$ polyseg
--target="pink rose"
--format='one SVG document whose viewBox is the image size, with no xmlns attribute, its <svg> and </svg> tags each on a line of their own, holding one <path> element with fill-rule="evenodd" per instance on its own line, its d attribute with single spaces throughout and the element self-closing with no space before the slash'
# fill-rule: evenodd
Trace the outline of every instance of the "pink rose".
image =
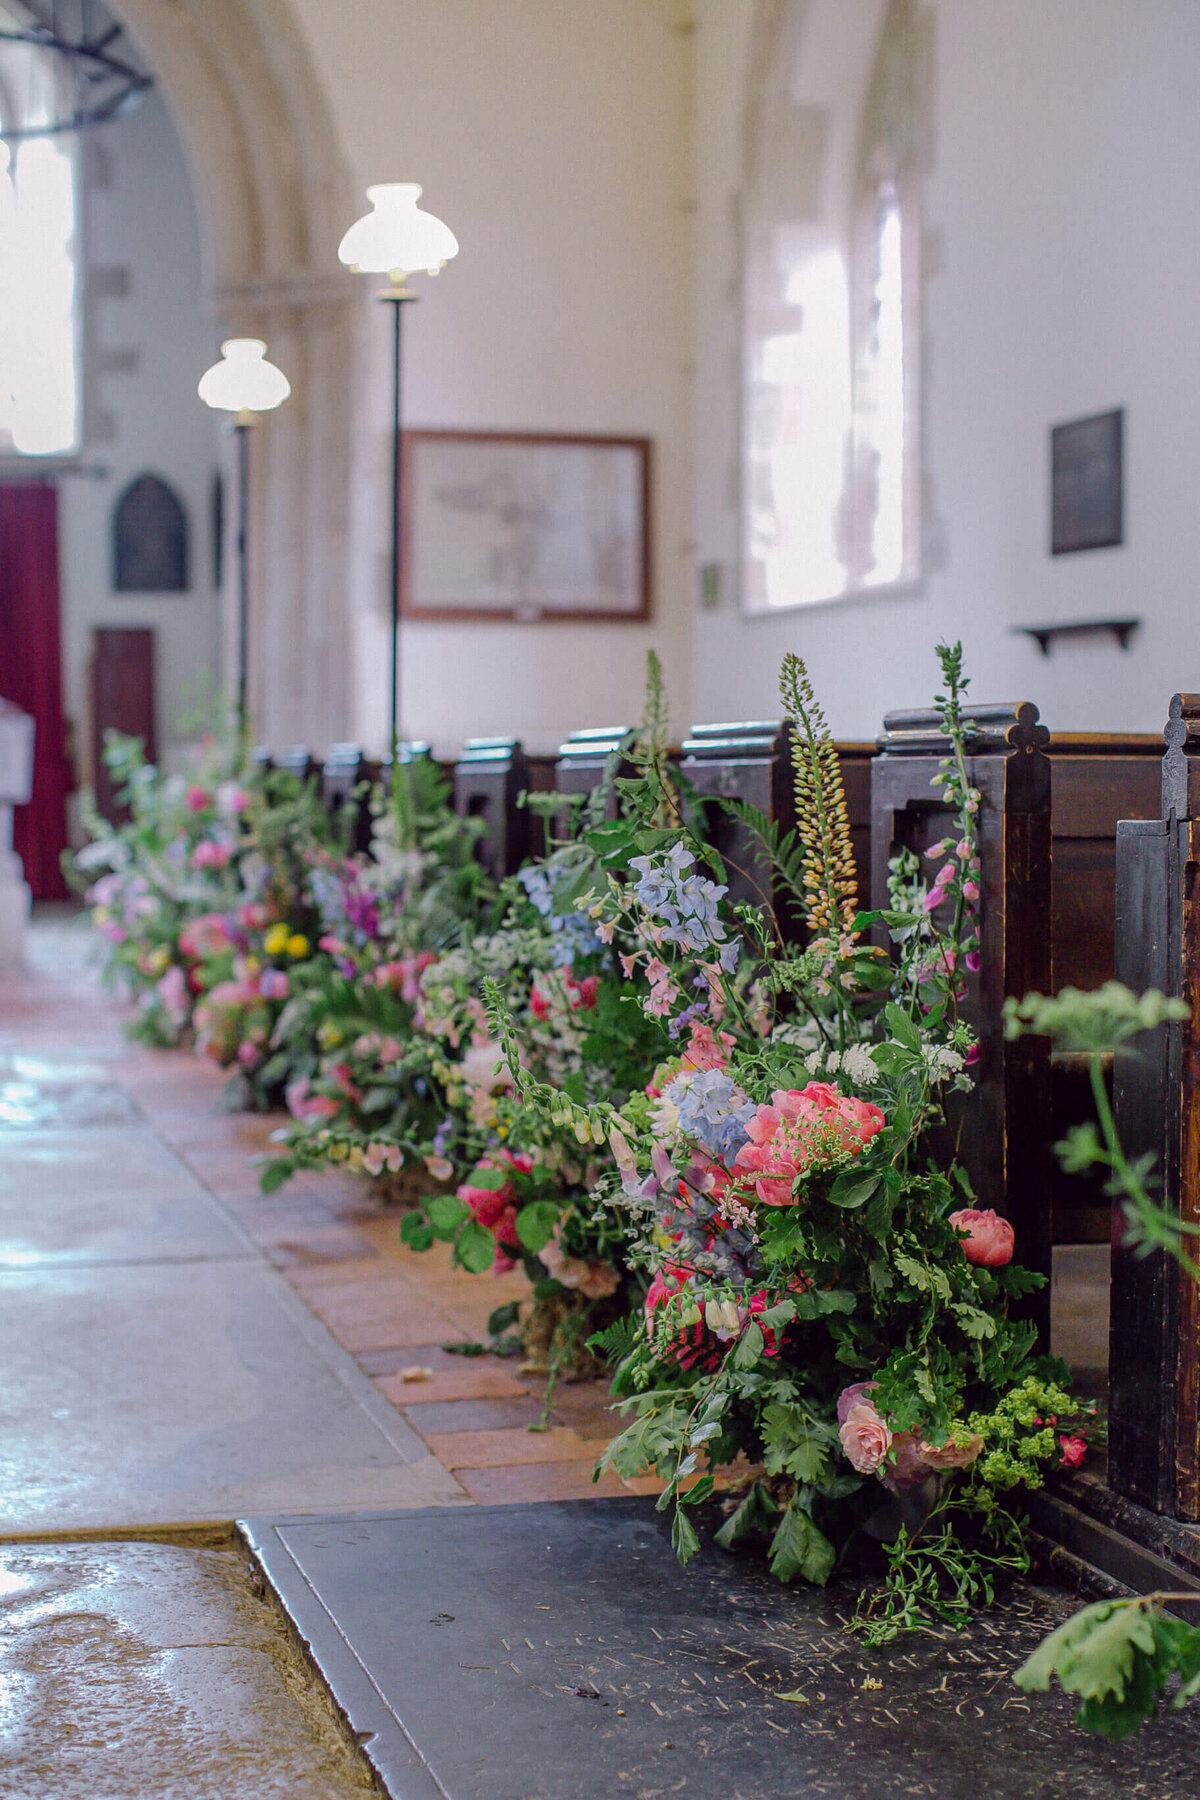
<svg viewBox="0 0 1200 1800">
<path fill-rule="evenodd" d="M 850 1406 L 840 1427 L 839 1434 L 844 1453 L 858 1473 L 866 1475 L 876 1473 L 884 1462 L 893 1442 L 893 1433 L 869 1400 L 860 1399 Z"/>
<path fill-rule="evenodd" d="M 1077 1436 L 1061 1436 L 1059 1440 L 1062 1451 L 1060 1466 L 1077 1469 L 1084 1461 L 1088 1447 L 1085 1439 Z"/>
<path fill-rule="evenodd" d="M 197 785 L 193 785 L 187 790 L 186 803 L 190 812 L 201 813 L 208 809 L 212 803 L 213 797 L 207 789 Z"/>
<path fill-rule="evenodd" d="M 974 1265 L 986 1267 L 1001 1267 L 1011 1262 L 1015 1245 L 1015 1236 L 1012 1225 L 991 1209 L 962 1209 L 950 1215 L 949 1224 L 960 1232 L 966 1234 L 963 1247 L 967 1260 Z"/>
</svg>

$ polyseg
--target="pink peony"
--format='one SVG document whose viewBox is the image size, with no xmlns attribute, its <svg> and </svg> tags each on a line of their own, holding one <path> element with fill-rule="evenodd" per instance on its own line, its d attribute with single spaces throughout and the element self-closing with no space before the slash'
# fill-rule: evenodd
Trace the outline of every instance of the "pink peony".
<svg viewBox="0 0 1200 1800">
<path fill-rule="evenodd" d="M 950 1215 L 949 1223 L 960 1232 L 967 1234 L 963 1241 L 963 1249 L 968 1261 L 974 1265 L 986 1267 L 1000 1267 L 1010 1263 L 1014 1252 L 1015 1237 L 1012 1225 L 991 1209 L 962 1209 Z"/>
<path fill-rule="evenodd" d="M 1061 1436 L 1059 1440 L 1062 1451 L 1060 1466 L 1077 1469 L 1084 1461 L 1088 1448 L 1086 1439 L 1076 1436 Z"/>
<path fill-rule="evenodd" d="M 781 1206 L 793 1204 L 796 1178 L 810 1167 L 827 1164 L 840 1154 L 857 1155 L 885 1124 L 884 1114 L 872 1104 L 841 1094 L 829 1084 L 812 1082 L 802 1091 L 775 1090 L 770 1106 L 760 1106 L 747 1128 L 751 1140 L 738 1151 L 734 1171 L 741 1184 L 752 1187 L 760 1203 Z"/>
<path fill-rule="evenodd" d="M 201 840 L 192 852 L 192 866 L 198 870 L 207 869 L 219 870 L 226 868 L 231 861 L 233 852 L 231 846 L 210 840 Z"/>
<path fill-rule="evenodd" d="M 231 945 L 232 941 L 224 915 L 217 913 L 201 914 L 190 922 L 180 931 L 179 942 L 181 952 L 190 959 L 199 960 L 218 954 Z"/>
<path fill-rule="evenodd" d="M 861 1398 L 849 1407 L 839 1429 L 839 1435 L 844 1453 L 858 1473 L 866 1475 L 877 1473 L 893 1444 L 893 1433 L 870 1401 Z"/>
</svg>

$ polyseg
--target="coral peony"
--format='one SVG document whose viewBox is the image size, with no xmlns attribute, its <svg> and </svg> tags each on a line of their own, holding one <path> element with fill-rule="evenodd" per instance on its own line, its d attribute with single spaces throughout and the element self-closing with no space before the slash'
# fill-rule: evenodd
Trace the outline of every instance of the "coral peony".
<svg viewBox="0 0 1200 1800">
<path fill-rule="evenodd" d="M 975 1265 L 987 1267 L 1001 1267 L 1011 1262 L 1014 1251 L 1015 1237 L 1011 1224 L 991 1209 L 962 1209 L 950 1215 L 949 1224 L 965 1235 L 963 1249 L 968 1261 Z"/>
<path fill-rule="evenodd" d="M 884 1127 L 885 1119 L 878 1106 L 841 1094 L 832 1085 L 813 1081 L 802 1091 L 774 1091 L 771 1105 L 758 1107 L 755 1117 L 747 1123 L 750 1141 L 739 1150 L 734 1165 L 742 1185 L 750 1186 L 763 1204 L 781 1206 L 793 1204 L 795 1179 L 809 1167 L 827 1165 L 841 1154 L 856 1155 Z"/>
</svg>

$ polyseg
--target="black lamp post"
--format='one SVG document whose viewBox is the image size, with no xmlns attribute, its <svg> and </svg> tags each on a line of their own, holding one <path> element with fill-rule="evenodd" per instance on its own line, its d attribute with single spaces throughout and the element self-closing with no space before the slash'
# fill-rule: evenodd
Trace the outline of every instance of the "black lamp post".
<svg viewBox="0 0 1200 1800">
<path fill-rule="evenodd" d="M 398 762 L 401 727 L 400 615 L 403 571 L 402 466 L 402 306 L 420 297 L 405 285 L 407 273 L 422 269 L 434 274 L 458 252 L 457 240 L 446 225 L 417 206 L 422 189 L 415 183 L 392 183 L 369 186 L 366 194 L 373 208 L 346 232 L 339 247 L 339 260 L 357 272 L 388 275 L 389 285 L 378 297 L 393 309 L 393 388 L 392 447 L 389 735 L 394 770 Z"/>
<path fill-rule="evenodd" d="M 231 424 L 235 437 L 238 493 L 236 542 L 238 577 L 237 654 L 236 706 L 239 733 L 244 746 L 248 727 L 248 676 L 249 602 L 248 546 L 249 496 L 249 433 L 259 413 L 277 408 L 291 393 L 290 383 L 279 369 L 265 360 L 266 343 L 256 339 L 230 339 L 221 345 L 221 360 L 207 371 L 198 384 L 199 396 L 211 407 L 234 414 Z"/>
</svg>

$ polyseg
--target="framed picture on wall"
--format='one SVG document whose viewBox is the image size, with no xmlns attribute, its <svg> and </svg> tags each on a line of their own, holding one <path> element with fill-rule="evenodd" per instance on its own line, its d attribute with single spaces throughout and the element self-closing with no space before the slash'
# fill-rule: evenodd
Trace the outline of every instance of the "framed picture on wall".
<svg viewBox="0 0 1200 1800">
<path fill-rule="evenodd" d="M 648 439 L 416 430 L 405 433 L 402 483 L 404 535 L 401 584 L 401 610 L 412 618 L 542 620 L 645 620 L 650 609 L 650 444 Z"/>
</svg>

